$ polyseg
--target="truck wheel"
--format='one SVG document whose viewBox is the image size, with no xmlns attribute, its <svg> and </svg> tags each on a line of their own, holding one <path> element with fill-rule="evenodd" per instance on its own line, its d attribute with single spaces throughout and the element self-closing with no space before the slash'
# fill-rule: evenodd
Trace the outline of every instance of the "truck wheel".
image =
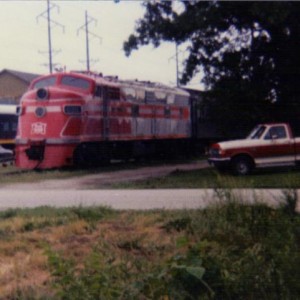
<svg viewBox="0 0 300 300">
<path fill-rule="evenodd" d="M 253 168 L 253 164 L 250 158 L 240 156 L 242 157 L 237 157 L 233 159 L 232 164 L 232 169 L 234 173 L 234 174 L 238 175 L 242 175 L 242 176 L 250 174 Z"/>
</svg>

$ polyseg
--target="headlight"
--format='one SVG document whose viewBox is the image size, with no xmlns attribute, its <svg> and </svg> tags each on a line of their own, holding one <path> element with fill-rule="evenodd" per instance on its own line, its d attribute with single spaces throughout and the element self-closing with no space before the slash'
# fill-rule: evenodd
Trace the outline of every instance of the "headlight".
<svg viewBox="0 0 300 300">
<path fill-rule="evenodd" d="M 212 157 L 219 157 L 220 155 L 219 150 L 221 149 L 211 148 L 209 152 L 209 155 Z"/>
<path fill-rule="evenodd" d="M 225 150 L 221 149 L 219 145 L 217 145 L 213 146 L 211 149 L 210 147 L 209 153 L 210 157 L 215 157 L 217 158 L 225 154 Z"/>
<path fill-rule="evenodd" d="M 35 110 L 35 115 L 40 118 L 44 116 L 45 116 L 46 112 L 46 108 L 44 107 L 37 107 Z"/>
<path fill-rule="evenodd" d="M 49 98 L 49 94 L 47 89 L 43 88 L 39 88 L 36 93 L 37 99 L 40 100 L 45 100 Z"/>
</svg>

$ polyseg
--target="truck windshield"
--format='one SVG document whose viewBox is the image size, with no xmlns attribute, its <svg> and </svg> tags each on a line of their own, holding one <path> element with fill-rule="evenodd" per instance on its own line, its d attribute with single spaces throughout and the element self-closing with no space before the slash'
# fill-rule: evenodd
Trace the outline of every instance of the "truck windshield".
<svg viewBox="0 0 300 300">
<path fill-rule="evenodd" d="M 266 130 L 266 126 L 260 125 L 259 125 L 255 127 L 247 137 L 247 139 L 257 139 L 261 138 L 261 137 L 265 131 Z"/>
</svg>

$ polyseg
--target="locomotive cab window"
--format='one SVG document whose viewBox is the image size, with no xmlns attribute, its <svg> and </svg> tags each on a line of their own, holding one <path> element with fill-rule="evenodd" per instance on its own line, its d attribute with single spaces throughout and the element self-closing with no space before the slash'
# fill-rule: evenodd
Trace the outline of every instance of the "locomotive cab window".
<svg viewBox="0 0 300 300">
<path fill-rule="evenodd" d="M 66 75 L 68 76 L 63 76 L 61 80 L 61 84 L 64 85 L 68 86 L 85 90 L 87 90 L 90 88 L 91 84 L 91 83 L 89 80 L 73 76 L 72 76 Z"/>
<path fill-rule="evenodd" d="M 52 86 L 56 84 L 57 77 L 55 76 L 50 76 L 52 77 L 47 77 L 37 81 L 33 86 L 34 90 L 35 89 L 43 88 L 48 86 Z"/>
</svg>

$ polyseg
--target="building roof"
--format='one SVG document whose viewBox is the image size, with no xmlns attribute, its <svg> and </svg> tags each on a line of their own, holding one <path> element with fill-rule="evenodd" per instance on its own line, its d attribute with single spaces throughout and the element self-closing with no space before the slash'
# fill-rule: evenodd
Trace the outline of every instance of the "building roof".
<svg viewBox="0 0 300 300">
<path fill-rule="evenodd" d="M 31 81 L 41 75 L 38 74 L 30 73 L 18 71 L 8 69 L 4 69 L 0 72 L 0 76 L 4 73 L 9 73 L 14 76 L 29 84 Z"/>
</svg>

